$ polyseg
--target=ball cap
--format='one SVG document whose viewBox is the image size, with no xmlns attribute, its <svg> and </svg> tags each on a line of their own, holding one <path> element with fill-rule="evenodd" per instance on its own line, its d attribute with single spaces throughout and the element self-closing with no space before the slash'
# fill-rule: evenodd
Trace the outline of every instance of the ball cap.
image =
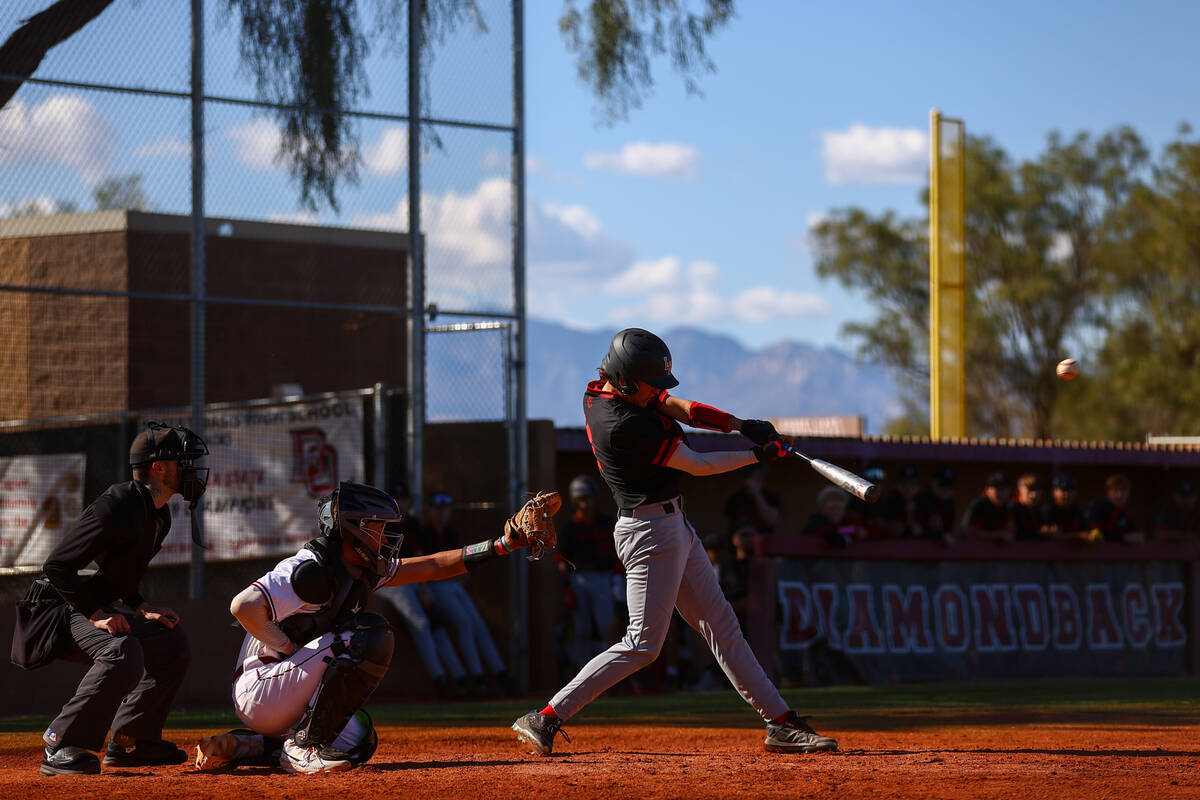
<svg viewBox="0 0 1200 800">
<path fill-rule="evenodd" d="M 1009 480 L 1006 474 L 1002 472 L 993 472 L 987 476 L 985 485 L 988 487 L 1006 487 L 1011 485 Z"/>
<path fill-rule="evenodd" d="M 900 482 L 914 482 L 919 480 L 919 473 L 915 464 L 909 463 L 900 464 L 898 471 L 897 480 Z"/>
<path fill-rule="evenodd" d="M 1053 488 L 1066 491 L 1074 491 L 1077 487 L 1077 483 L 1076 479 L 1073 475 L 1065 474 L 1061 474 L 1054 479 L 1053 484 Z"/>
<path fill-rule="evenodd" d="M 937 469 L 934 474 L 934 481 L 944 486 L 955 486 L 955 474 L 953 468 L 944 466 Z"/>
<path fill-rule="evenodd" d="M 1182 478 L 1175 484 L 1174 493 L 1180 495 L 1195 495 L 1197 491 L 1195 483 L 1191 480 L 1187 478 Z"/>
</svg>

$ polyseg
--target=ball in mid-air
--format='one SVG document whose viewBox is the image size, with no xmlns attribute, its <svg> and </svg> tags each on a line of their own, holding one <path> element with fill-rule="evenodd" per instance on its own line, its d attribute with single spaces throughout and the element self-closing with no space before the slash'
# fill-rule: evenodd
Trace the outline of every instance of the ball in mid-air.
<svg viewBox="0 0 1200 800">
<path fill-rule="evenodd" d="M 1063 380 L 1070 380 L 1075 378 L 1080 372 L 1080 367 L 1074 358 L 1065 358 L 1057 364 L 1056 371 L 1057 376 Z"/>
</svg>

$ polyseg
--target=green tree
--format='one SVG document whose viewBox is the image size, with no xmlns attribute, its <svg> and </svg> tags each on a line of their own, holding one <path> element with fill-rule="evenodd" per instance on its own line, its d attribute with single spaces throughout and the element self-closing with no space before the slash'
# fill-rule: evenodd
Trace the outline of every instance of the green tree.
<svg viewBox="0 0 1200 800">
<path fill-rule="evenodd" d="M 227 12 L 239 22 L 241 59 L 253 77 L 259 99 L 287 107 L 270 111 L 282 129 L 281 155 L 299 184 L 301 204 L 314 209 L 323 201 L 336 209 L 338 183 L 355 181 L 361 157 L 353 120 L 337 112 L 350 108 L 369 91 L 364 65 L 373 43 L 382 40 L 400 44 L 406 35 L 408 0 L 372 0 L 374 23 L 366 23 L 361 0 L 225 0 Z M 558 26 L 571 52 L 576 53 L 579 74 L 597 97 L 601 121 L 623 120 L 653 86 L 651 60 L 666 53 L 690 91 L 697 91 L 697 75 L 714 68 L 705 51 L 706 40 L 734 16 L 734 0 L 564 0 Z M 21 24 L 0 47 L 0 73 L 20 77 L 0 80 L 0 108 L 4 107 L 52 47 L 73 36 L 110 5 L 113 0 L 59 0 Z M 421 0 L 423 54 L 462 24 L 486 31 L 486 21 L 477 0 Z"/>
<path fill-rule="evenodd" d="M 1113 247 L 1112 294 L 1096 324 L 1105 336 L 1074 386 L 1065 387 L 1058 400 L 1063 429 L 1075 437 L 1142 440 L 1149 433 L 1200 434 L 1200 145 L 1185 127 L 1177 140 L 1167 145 L 1154 167 L 1151 180 L 1137 187 L 1116 221 L 1122 233 Z"/>
<path fill-rule="evenodd" d="M 121 209 L 128 210 L 147 211 L 150 207 L 143 185 L 143 176 L 138 173 L 124 176 L 109 177 L 98 184 L 92 191 L 97 210 Z"/>
<path fill-rule="evenodd" d="M 1067 142 L 1051 133 L 1045 150 L 1038 158 L 1017 164 L 991 139 L 968 136 L 966 169 L 967 361 L 968 435 L 1047 438 L 1055 432 L 1057 398 L 1065 386 L 1054 378 L 1053 365 L 1100 323 L 1106 300 L 1114 289 L 1112 254 L 1123 230 L 1116 220 L 1139 185 L 1148 154 L 1134 131 L 1121 127 L 1095 139 L 1084 133 Z M 878 312 L 874 320 L 849 324 L 845 332 L 860 343 L 860 352 L 893 368 L 899 374 L 909 415 L 900 425 L 910 432 L 928 417 L 928 219 L 900 220 L 891 212 L 876 216 L 854 208 L 835 211 L 812 230 L 819 274 L 866 293 Z M 920 194 L 927 208 L 928 188 Z"/>
</svg>

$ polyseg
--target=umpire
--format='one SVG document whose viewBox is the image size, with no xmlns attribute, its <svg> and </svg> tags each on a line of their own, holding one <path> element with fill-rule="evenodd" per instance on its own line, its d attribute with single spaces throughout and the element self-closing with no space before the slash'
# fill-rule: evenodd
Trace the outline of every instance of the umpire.
<svg viewBox="0 0 1200 800">
<path fill-rule="evenodd" d="M 190 663 L 189 641 L 172 609 L 149 604 L 139 593 L 140 579 L 170 530 L 171 516 L 166 502 L 176 493 L 193 504 L 204 493 L 208 470 L 195 462 L 209 452 L 202 438 L 185 428 L 152 423 L 133 440 L 130 452 L 133 481 L 114 484 L 86 508 L 65 539 L 52 552 L 18 610 L 18 625 L 14 635 L 13 658 L 21 666 L 32 669 L 58 659 L 91 665 L 73 695 L 42 736 L 46 745 L 41 775 L 99 774 L 101 763 L 93 752 L 104 746 L 106 731 L 111 730 L 103 762 L 107 768 L 184 763 L 187 753 L 161 738 L 165 719 Z M 90 575 L 78 572 L 94 562 L 99 568 Z M 119 600 L 127 609 L 113 607 Z"/>
</svg>

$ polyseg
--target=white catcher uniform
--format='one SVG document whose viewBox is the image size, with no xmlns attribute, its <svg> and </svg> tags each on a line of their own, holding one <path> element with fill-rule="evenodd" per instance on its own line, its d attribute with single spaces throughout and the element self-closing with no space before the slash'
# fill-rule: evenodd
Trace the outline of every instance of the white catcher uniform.
<svg viewBox="0 0 1200 800">
<path fill-rule="evenodd" d="M 344 643 L 352 634 L 344 632 L 339 634 L 327 633 L 298 647 L 292 655 L 284 658 L 248 633 L 239 652 L 232 691 L 235 710 L 241 720 L 251 729 L 268 736 L 288 736 L 304 716 L 321 682 L 335 637 L 340 636 Z M 303 561 L 317 558 L 311 550 L 301 549 L 297 554 L 281 561 L 253 584 L 269 601 L 272 621 L 278 623 L 292 615 L 318 612 L 322 607 L 304 602 L 292 587 L 292 574 Z M 366 733 L 359 718 L 353 716 L 333 744 L 337 748 L 347 750 L 359 742 Z M 400 562 L 396 560 L 389 575 L 380 578 L 375 588 L 379 588 L 394 576 Z"/>
</svg>

